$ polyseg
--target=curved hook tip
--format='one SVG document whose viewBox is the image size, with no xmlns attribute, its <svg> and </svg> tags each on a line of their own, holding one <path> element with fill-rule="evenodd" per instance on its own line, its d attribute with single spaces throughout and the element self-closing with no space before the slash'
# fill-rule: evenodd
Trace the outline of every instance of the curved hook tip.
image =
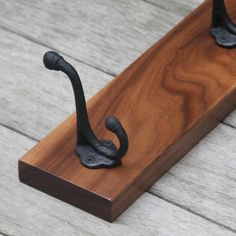
<svg viewBox="0 0 236 236">
<path fill-rule="evenodd" d="M 122 125 L 119 120 L 116 117 L 112 116 L 111 116 L 106 119 L 106 123 L 105 124 L 107 129 L 114 133 L 115 133 L 119 140 L 120 146 L 121 147 L 117 150 L 115 155 L 112 155 L 112 158 L 119 160 L 125 155 L 128 149 L 128 137 L 125 130 L 124 129 Z"/>
<path fill-rule="evenodd" d="M 64 58 L 57 53 L 53 51 L 49 51 L 45 53 L 43 58 L 43 62 L 46 68 L 50 70 L 59 70 L 58 67 L 58 63 L 60 59 L 62 59 Z"/>
<path fill-rule="evenodd" d="M 112 116 L 111 116 L 107 118 L 105 124 L 107 129 L 113 132 L 115 132 L 121 125 L 119 121 L 116 117 Z"/>
</svg>

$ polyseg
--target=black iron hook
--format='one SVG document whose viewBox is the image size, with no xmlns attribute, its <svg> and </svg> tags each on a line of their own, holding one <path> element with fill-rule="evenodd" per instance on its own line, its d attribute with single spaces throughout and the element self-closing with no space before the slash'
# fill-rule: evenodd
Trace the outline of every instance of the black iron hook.
<svg viewBox="0 0 236 236">
<path fill-rule="evenodd" d="M 81 163 L 85 166 L 89 168 L 109 168 L 114 167 L 121 164 L 121 159 L 126 153 L 128 149 L 128 138 L 126 133 L 120 122 L 113 116 L 107 118 L 105 124 L 107 129 L 116 134 L 119 140 L 120 146 L 118 150 L 111 140 L 98 140 L 91 127 L 88 117 L 85 98 L 81 81 L 77 72 L 74 67 L 64 60 L 62 56 L 55 52 L 50 51 L 45 54 L 43 59 L 45 67 L 51 70 L 61 71 L 65 73 L 69 78 L 72 84 L 74 92 L 76 108 L 77 122 L 77 144 L 76 151 L 80 159 Z"/>
<path fill-rule="evenodd" d="M 225 48 L 232 48 L 236 47 L 236 26 L 232 21 L 229 16 L 226 9 L 224 0 L 213 0 L 212 22 L 211 30 L 211 34 L 215 39 L 218 45 L 219 45 Z"/>
</svg>

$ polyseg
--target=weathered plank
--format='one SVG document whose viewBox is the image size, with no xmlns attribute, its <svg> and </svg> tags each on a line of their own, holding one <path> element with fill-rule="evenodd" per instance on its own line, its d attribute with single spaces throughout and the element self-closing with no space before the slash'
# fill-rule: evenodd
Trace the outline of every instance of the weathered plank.
<svg viewBox="0 0 236 236">
<path fill-rule="evenodd" d="M 144 0 L 144 1 L 152 4 L 168 12 L 172 12 L 173 13 L 181 16 L 181 17 L 185 16 L 194 9 L 204 2 L 204 0 L 190 0 L 186 1 L 180 0 L 164 0 L 166 1 L 160 0 Z"/>
<path fill-rule="evenodd" d="M 69 82 L 66 79 L 62 78 L 56 73 L 49 72 L 43 68 L 42 61 L 42 55 L 48 49 L 35 44 L 13 34 L 1 30 L 1 36 L 0 40 L 2 60 L 0 62 L 1 83 L 5 86 L 0 86 L 0 121 L 37 139 L 41 139 L 44 136 L 54 127 L 71 113 L 74 109 L 74 103 L 72 93 Z M 69 60 L 82 72 L 81 76 L 84 83 L 86 92 L 91 96 L 97 90 L 111 79 L 111 77 L 92 68 L 84 65 L 73 60 Z M 204 152 L 196 152 L 191 159 L 192 163 L 188 171 L 192 171 L 197 176 L 201 174 L 201 170 L 205 168 L 219 169 L 224 163 L 209 162 L 209 166 L 205 167 L 206 163 L 200 161 L 204 156 Z M 234 147 L 230 148 L 222 142 L 218 142 L 210 150 L 213 157 L 218 153 L 218 148 L 221 148 L 222 152 L 226 151 L 234 158 Z M 217 218 L 213 213 L 215 205 L 205 206 L 204 211 L 208 211 L 207 215 L 214 220 L 218 220 L 224 217 L 229 211 L 227 207 Z M 212 191 L 218 182 L 217 176 L 211 183 L 212 188 L 204 190 L 206 196 L 217 196 L 217 192 Z M 199 213 L 199 208 L 203 206 L 201 202 L 190 201 L 190 205 L 196 204 L 192 209 Z M 224 220 L 223 222 L 231 226 L 236 215 L 230 214 L 231 219 Z M 198 184 L 198 179 L 196 178 L 194 183 L 192 183 L 192 189 L 196 188 L 196 192 L 200 191 Z M 181 197 L 182 189 L 176 187 L 175 191 L 175 185 L 171 185 L 174 195 L 176 190 Z M 225 139 L 228 140 L 233 136 L 234 131 L 230 129 Z M 203 140 L 200 146 L 204 149 L 208 149 L 208 144 Z M 224 201 L 229 201 L 229 197 L 218 204 L 219 208 L 218 213 L 223 206 Z M 211 179 L 212 173 L 204 172 L 206 180 Z M 181 185 L 182 180 L 176 175 L 175 181 Z M 174 197 L 169 196 L 170 199 L 179 204 L 179 200 Z M 187 208 L 189 203 L 183 201 L 182 206 Z M 220 135 L 220 131 L 214 131 L 214 137 Z M 226 164 L 234 167 L 234 162 L 230 161 Z M 187 171 L 185 167 L 181 167 L 184 174 Z M 229 172 L 228 174 L 232 179 L 234 173 Z M 166 195 L 170 195 L 170 190 L 167 189 Z M 216 197 L 213 201 L 217 201 Z M 165 196 L 163 191 L 162 196 Z"/>
<path fill-rule="evenodd" d="M 142 53 L 167 32 L 182 18 L 178 14 L 170 13 L 152 5 L 142 1 L 132 0 L 127 1 L 125 0 L 85 0 L 72 1 L 68 2 L 62 1 L 56 5 L 54 0 L 30 1 L 18 1 L 10 0 L 8 1 L 0 0 L 0 25 L 32 39 L 33 40 L 47 45 L 60 51 L 111 73 L 119 73 L 131 63 Z"/>
<path fill-rule="evenodd" d="M 180 18 L 185 16 L 187 15 L 194 9 L 202 3 L 205 1 L 203 0 L 190 0 L 186 1 L 178 0 L 164 0 L 166 1 L 160 0 L 144 0 L 144 1 L 152 4 L 166 11 L 171 12 L 176 15 L 178 15 L 181 17 Z M 235 110 L 232 114 L 227 117 L 224 121 L 224 123 L 233 127 L 236 128 L 236 112 Z"/>
<path fill-rule="evenodd" d="M 81 166 L 74 152 L 74 118 L 67 122 L 22 159 L 21 173 L 22 181 L 41 189 L 41 180 L 49 180 L 44 171 L 58 177 L 59 181 L 63 179 L 73 184 L 73 191 L 75 186 L 79 186 L 86 193 L 91 192 L 99 196 L 99 200 L 109 198 L 113 205 L 105 211 L 97 208 L 92 212 L 108 220 L 113 220 L 122 211 L 148 187 L 180 158 L 216 124 L 215 119 L 222 119 L 227 112 L 235 106 L 236 84 L 233 77 L 235 73 L 230 70 L 235 66 L 233 51 L 227 51 L 217 46 L 207 32 L 211 17 L 211 11 L 207 3 L 200 8 L 159 43 L 154 46 L 124 72 L 108 87 L 95 97 L 90 105 L 89 114 L 95 115 L 90 119 L 97 133 L 101 138 L 111 138 L 108 132 L 104 132 L 104 119 L 111 114 L 115 114 L 120 118 L 130 137 L 130 146 L 129 151 L 124 159 L 123 166 L 112 171 L 101 170 L 93 172 Z M 68 197 L 63 199 L 80 207 L 98 202 L 97 198 L 90 200 L 86 197 L 81 202 L 75 202 L 71 189 L 68 188 Z M 24 165 L 34 166 L 41 170 L 42 178 L 28 178 L 35 169 L 28 167 L 24 172 Z M 59 196 L 60 189 L 47 185 L 43 191 Z M 50 153 L 58 152 L 58 145 L 63 147 L 60 152 L 52 157 Z M 195 22 L 196 18 L 202 18 L 202 21 Z M 236 5 L 231 4 L 232 9 L 236 10 Z M 59 168 L 58 163 L 63 163 L 63 167 Z M 224 58 L 224 65 L 221 59 L 217 58 Z M 201 78 L 196 73 L 201 73 Z M 51 158 L 51 164 L 47 163 Z M 164 48 L 167 43 L 169 47 Z M 134 129 L 133 125 L 139 127 Z"/>
<path fill-rule="evenodd" d="M 220 125 L 205 138 L 191 151 L 179 162 L 162 178 L 149 190 L 156 195 L 175 203 L 196 213 L 221 223 L 235 230 L 236 232 L 236 160 L 235 156 L 236 150 L 236 130 L 223 125 Z"/>
<path fill-rule="evenodd" d="M 38 191 L 19 183 L 17 176 L 17 161 L 19 156 L 36 143 L 35 142 L 14 132 L 0 126 L 0 150 L 3 158 L 0 158 L 0 194 L 1 198 L 0 205 L 0 231 L 4 234 L 23 236 L 32 235 L 115 235 L 170 235 L 174 234 L 179 235 L 235 235 L 232 232 L 224 228 L 160 199 L 148 193 L 146 193 L 138 200 L 116 221 L 112 225 L 84 212 Z"/>
</svg>

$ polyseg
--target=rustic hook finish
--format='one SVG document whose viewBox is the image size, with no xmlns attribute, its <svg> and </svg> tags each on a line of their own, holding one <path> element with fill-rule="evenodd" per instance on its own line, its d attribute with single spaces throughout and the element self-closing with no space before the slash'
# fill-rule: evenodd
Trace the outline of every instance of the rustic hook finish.
<svg viewBox="0 0 236 236">
<path fill-rule="evenodd" d="M 76 152 L 78 155 L 82 164 L 89 168 L 111 168 L 117 166 L 121 164 L 121 159 L 126 153 L 128 149 L 128 138 L 126 133 L 124 129 L 118 119 L 113 116 L 107 118 L 105 124 L 107 129 L 114 133 L 118 138 L 120 145 L 118 150 L 111 140 L 98 140 L 91 127 L 88 117 L 85 98 L 81 81 L 77 72 L 74 67 L 64 60 L 62 56 L 55 52 L 50 51 L 45 54 L 43 59 L 45 67 L 51 70 L 61 71 L 65 73 L 69 78 L 71 82 L 74 92 L 76 108 L 77 122 L 77 143 Z"/>
<path fill-rule="evenodd" d="M 212 24 L 211 29 L 211 34 L 215 39 L 217 43 L 217 44 L 225 48 L 232 48 L 236 47 L 236 26 L 232 21 L 229 16 L 226 9 L 224 0 L 213 0 Z"/>
</svg>

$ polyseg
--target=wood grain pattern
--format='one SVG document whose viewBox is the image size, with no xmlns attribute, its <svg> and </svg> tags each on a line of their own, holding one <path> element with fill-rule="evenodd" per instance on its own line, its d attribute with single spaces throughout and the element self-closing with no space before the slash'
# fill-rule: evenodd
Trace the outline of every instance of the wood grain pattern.
<svg viewBox="0 0 236 236">
<path fill-rule="evenodd" d="M 111 170 L 89 170 L 81 166 L 74 152 L 75 140 L 75 116 L 73 115 L 20 160 L 20 177 L 22 181 L 80 207 L 94 213 L 93 205 L 94 201 L 88 198 L 91 193 L 103 198 L 103 211 L 96 209 L 95 214 L 105 219 L 112 221 L 179 159 L 235 107 L 236 85 L 234 68 L 235 64 L 234 50 L 230 51 L 217 47 L 209 35 L 209 28 L 211 15 L 210 2 L 208 1 L 194 12 L 163 39 L 149 50 L 89 102 L 89 112 L 93 126 L 101 138 L 111 138 L 109 134 L 104 131 L 103 122 L 105 117 L 110 114 L 116 115 L 122 122 L 130 138 L 130 148 L 121 167 Z M 50 186 L 51 177 L 45 175 L 43 179 L 49 180 L 42 184 L 40 176 L 45 172 L 60 178 L 61 185 Z M 85 190 L 85 198 L 73 201 L 73 194 L 72 185 L 78 186 L 81 195 Z M 61 179 L 66 180 L 70 186 L 70 193 L 66 196 L 62 196 L 62 192 L 58 192 L 63 185 Z M 39 169 L 38 173 L 29 167 L 34 166 Z M 236 5 L 231 3 L 230 9 L 234 10 Z M 199 22 L 198 18 L 205 19 Z"/>
</svg>

